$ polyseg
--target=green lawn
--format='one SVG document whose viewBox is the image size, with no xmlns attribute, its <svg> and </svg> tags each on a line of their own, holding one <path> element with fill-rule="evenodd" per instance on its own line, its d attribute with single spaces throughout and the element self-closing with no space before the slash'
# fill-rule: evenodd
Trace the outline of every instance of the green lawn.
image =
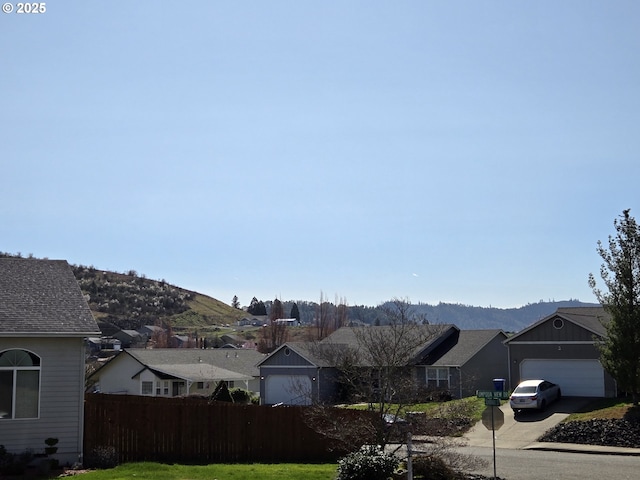
<svg viewBox="0 0 640 480">
<path fill-rule="evenodd" d="M 601 398 L 593 401 L 579 411 L 572 414 L 564 420 L 565 422 L 574 421 L 582 421 L 594 419 L 608 419 L 631 418 L 640 418 L 640 407 L 633 406 L 630 399 L 610 398 Z"/>
<path fill-rule="evenodd" d="M 204 466 L 184 465 L 171 465 L 146 462 L 125 464 L 112 469 L 91 471 L 77 476 L 79 480 L 126 480 L 137 479 L 170 480 L 263 480 L 298 480 L 303 478 L 307 480 L 331 480 L 335 478 L 338 464 L 217 464 Z"/>
<path fill-rule="evenodd" d="M 484 399 L 473 397 L 469 397 L 461 399 L 444 402 L 431 402 L 427 403 L 403 405 L 400 412 L 400 417 L 407 412 L 424 412 L 430 416 L 448 418 L 460 416 L 466 416 L 471 418 L 475 421 L 479 421 L 485 408 Z M 363 410 L 369 408 L 369 404 L 358 404 L 347 407 Z M 396 411 L 397 406 L 389 403 L 388 407 L 392 413 Z M 378 404 L 372 404 L 374 410 L 378 410 Z"/>
</svg>

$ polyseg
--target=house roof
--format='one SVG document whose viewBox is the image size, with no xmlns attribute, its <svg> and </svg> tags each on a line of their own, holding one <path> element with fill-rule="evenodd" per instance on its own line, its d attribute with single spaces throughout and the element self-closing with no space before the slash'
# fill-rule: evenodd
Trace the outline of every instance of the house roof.
<svg viewBox="0 0 640 480">
<path fill-rule="evenodd" d="M 460 330 L 457 341 L 452 347 L 444 352 L 442 356 L 433 361 L 430 365 L 437 366 L 463 366 L 470 360 L 484 347 L 497 336 L 501 336 L 503 340 L 507 338 L 505 333 L 501 330 L 497 329 L 488 329 L 486 330 Z"/>
<path fill-rule="evenodd" d="M 310 363 L 318 367 L 330 367 L 335 366 L 332 360 L 338 357 L 338 353 L 349 348 L 348 344 L 336 344 L 317 342 L 287 342 L 271 353 L 271 357 L 278 351 L 288 347 Z M 264 358 L 258 365 L 258 366 L 268 359 Z"/>
<path fill-rule="evenodd" d="M 128 349 L 124 351 L 143 365 L 162 371 L 168 372 L 172 369 L 177 372 L 179 370 L 183 372 L 190 370 L 196 374 L 199 370 L 190 367 L 185 370 L 180 366 L 191 365 L 206 365 L 249 377 L 256 377 L 260 374 L 256 364 L 265 357 L 262 353 L 249 349 L 201 349 L 179 348 L 168 348 L 164 349 Z"/>
<path fill-rule="evenodd" d="M 603 307 L 566 307 L 559 308 L 552 314 L 547 316 L 505 340 L 504 344 L 508 344 L 522 335 L 534 329 L 553 318 L 559 317 L 565 320 L 573 323 L 601 337 L 606 336 L 606 324 L 610 319 L 610 317 Z"/>
<path fill-rule="evenodd" d="M 375 343 L 378 336 L 382 338 L 388 335 L 393 335 L 392 326 L 368 326 L 366 327 L 343 327 L 337 330 L 320 342 L 288 342 L 271 353 L 270 357 L 287 346 L 313 365 L 320 367 L 330 367 L 335 366 L 335 359 L 340 358 L 343 353 L 349 350 L 353 351 L 361 348 L 363 339 L 366 341 L 370 340 Z M 409 335 L 415 335 L 425 340 L 414 351 L 413 356 L 416 360 L 423 357 L 430 351 L 439 345 L 452 334 L 459 330 L 455 325 L 445 324 L 437 324 L 433 325 L 417 325 L 413 328 L 404 330 L 403 333 Z M 268 359 L 264 358 L 258 366 L 264 363 Z M 359 334 L 365 334 L 364 338 Z M 361 360 L 368 357 L 365 355 Z"/>
<path fill-rule="evenodd" d="M 0 258 L 0 336 L 45 336 L 84 337 L 100 335 L 100 331 L 68 263 L 63 260 L 45 260 L 14 258 Z"/>
<path fill-rule="evenodd" d="M 416 348 L 412 355 L 416 360 L 424 357 L 427 353 L 435 348 L 454 332 L 460 330 L 455 325 L 449 324 L 430 324 L 426 325 L 415 325 L 410 328 L 402 330 L 402 335 L 416 335 L 421 342 Z M 369 337 L 375 344 L 375 338 L 378 336 L 382 337 L 394 335 L 394 327 L 390 326 L 371 326 L 369 327 L 343 327 L 337 330 L 327 337 L 320 343 L 339 344 L 345 344 L 355 348 L 360 348 L 361 339 L 360 332 L 365 333 L 365 338 Z"/>
<path fill-rule="evenodd" d="M 167 378 L 165 376 L 176 377 L 195 382 L 198 381 L 217 381 L 221 380 L 234 381 L 239 381 L 252 380 L 253 376 L 247 375 L 234 371 L 229 370 L 205 363 L 198 363 L 194 364 L 164 365 L 149 365 L 148 368 L 162 378 Z"/>
</svg>

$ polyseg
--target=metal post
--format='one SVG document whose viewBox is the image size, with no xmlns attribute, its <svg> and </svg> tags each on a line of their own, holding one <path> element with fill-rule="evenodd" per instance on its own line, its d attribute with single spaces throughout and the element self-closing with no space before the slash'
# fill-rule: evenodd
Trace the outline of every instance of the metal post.
<svg viewBox="0 0 640 480">
<path fill-rule="evenodd" d="M 409 431 L 407 434 L 407 480 L 413 480 L 412 457 L 412 433 Z"/>
<path fill-rule="evenodd" d="M 497 478 L 496 469 L 496 455 L 495 436 L 494 415 L 494 409 L 496 408 L 495 406 L 491 406 L 492 439 L 493 443 L 493 460 L 494 476 L 494 480 L 498 479 Z"/>
</svg>

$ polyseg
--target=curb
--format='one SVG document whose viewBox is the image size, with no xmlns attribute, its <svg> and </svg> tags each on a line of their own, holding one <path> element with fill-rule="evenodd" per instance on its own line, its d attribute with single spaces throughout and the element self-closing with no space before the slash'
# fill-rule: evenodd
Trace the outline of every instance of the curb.
<svg viewBox="0 0 640 480">
<path fill-rule="evenodd" d="M 578 453 L 632 456 L 640 456 L 640 448 L 620 447 L 593 445 L 576 444 L 568 443 L 542 442 L 536 442 L 522 448 L 524 450 L 533 450 L 552 451 Z"/>
</svg>

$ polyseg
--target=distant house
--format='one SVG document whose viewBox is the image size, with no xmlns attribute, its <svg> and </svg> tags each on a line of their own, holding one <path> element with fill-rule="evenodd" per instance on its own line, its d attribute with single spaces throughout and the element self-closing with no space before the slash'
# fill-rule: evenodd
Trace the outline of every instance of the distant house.
<svg viewBox="0 0 640 480">
<path fill-rule="evenodd" d="M 154 335 L 160 335 L 164 333 L 165 333 L 165 331 L 162 327 L 154 325 L 145 325 L 141 327 L 136 331 L 143 335 L 146 335 L 147 339 L 151 339 Z"/>
<path fill-rule="evenodd" d="M 169 346 L 172 348 L 181 348 L 185 347 L 189 345 L 190 340 L 189 336 L 183 335 L 172 335 L 169 339 Z M 195 346 L 195 340 L 193 343 L 194 343 Z"/>
<path fill-rule="evenodd" d="M 121 342 L 122 348 L 140 348 L 144 347 L 148 338 L 146 334 L 143 334 L 135 330 L 124 329 L 114 333 L 112 336 L 117 339 Z"/>
<path fill-rule="evenodd" d="M 615 381 L 604 369 L 599 360 L 600 355 L 595 343 L 606 336 L 605 324 L 609 320 L 609 316 L 602 307 L 576 307 L 572 308 L 560 308 L 555 312 L 517 333 L 504 342 L 509 351 L 510 383 L 513 389 L 523 379 L 545 379 L 559 384 L 563 395 L 567 396 L 612 397 L 616 395 L 617 389 Z"/>
<path fill-rule="evenodd" d="M 135 349 L 125 350 L 100 368 L 90 376 L 89 380 L 95 383 L 99 392 L 109 394 L 123 394 L 153 396 L 175 396 L 195 394 L 210 395 L 220 381 L 226 381 L 229 387 L 239 387 L 255 393 L 259 393 L 259 371 L 256 364 L 265 356 L 254 350 L 236 349 L 232 350 L 222 349 L 169 348 L 167 349 Z"/>
<path fill-rule="evenodd" d="M 281 319 L 277 319 L 272 322 L 276 324 L 276 325 L 295 326 L 299 326 L 300 324 L 299 320 L 298 320 L 294 318 L 283 318 Z"/>
<path fill-rule="evenodd" d="M 507 350 L 503 344 L 506 334 L 501 330 L 460 330 L 454 325 L 427 325 L 422 327 L 430 336 L 416 351 L 411 362 L 405 366 L 411 372 L 417 389 L 432 390 L 445 390 L 455 397 L 464 397 L 474 395 L 476 390 L 493 389 L 493 378 L 506 378 L 508 371 Z M 331 403 L 339 400 L 339 371 L 331 361 L 331 354 L 340 349 L 358 349 L 358 339 L 354 329 L 370 328 L 379 330 L 382 335 L 388 327 L 343 327 L 318 344 L 303 342 L 292 342 L 284 344 L 259 363 L 261 383 L 261 402 L 265 404 L 308 404 L 316 402 Z"/>
<path fill-rule="evenodd" d="M 59 438 L 58 449 L 54 457 L 62 463 L 75 463 L 83 458 L 85 338 L 100 336 L 100 331 L 67 261 L 11 258 L 0 258 L 0 442 L 9 452 L 20 453 L 30 450 L 36 453 L 43 452 L 45 439 L 51 437 Z"/>
</svg>

